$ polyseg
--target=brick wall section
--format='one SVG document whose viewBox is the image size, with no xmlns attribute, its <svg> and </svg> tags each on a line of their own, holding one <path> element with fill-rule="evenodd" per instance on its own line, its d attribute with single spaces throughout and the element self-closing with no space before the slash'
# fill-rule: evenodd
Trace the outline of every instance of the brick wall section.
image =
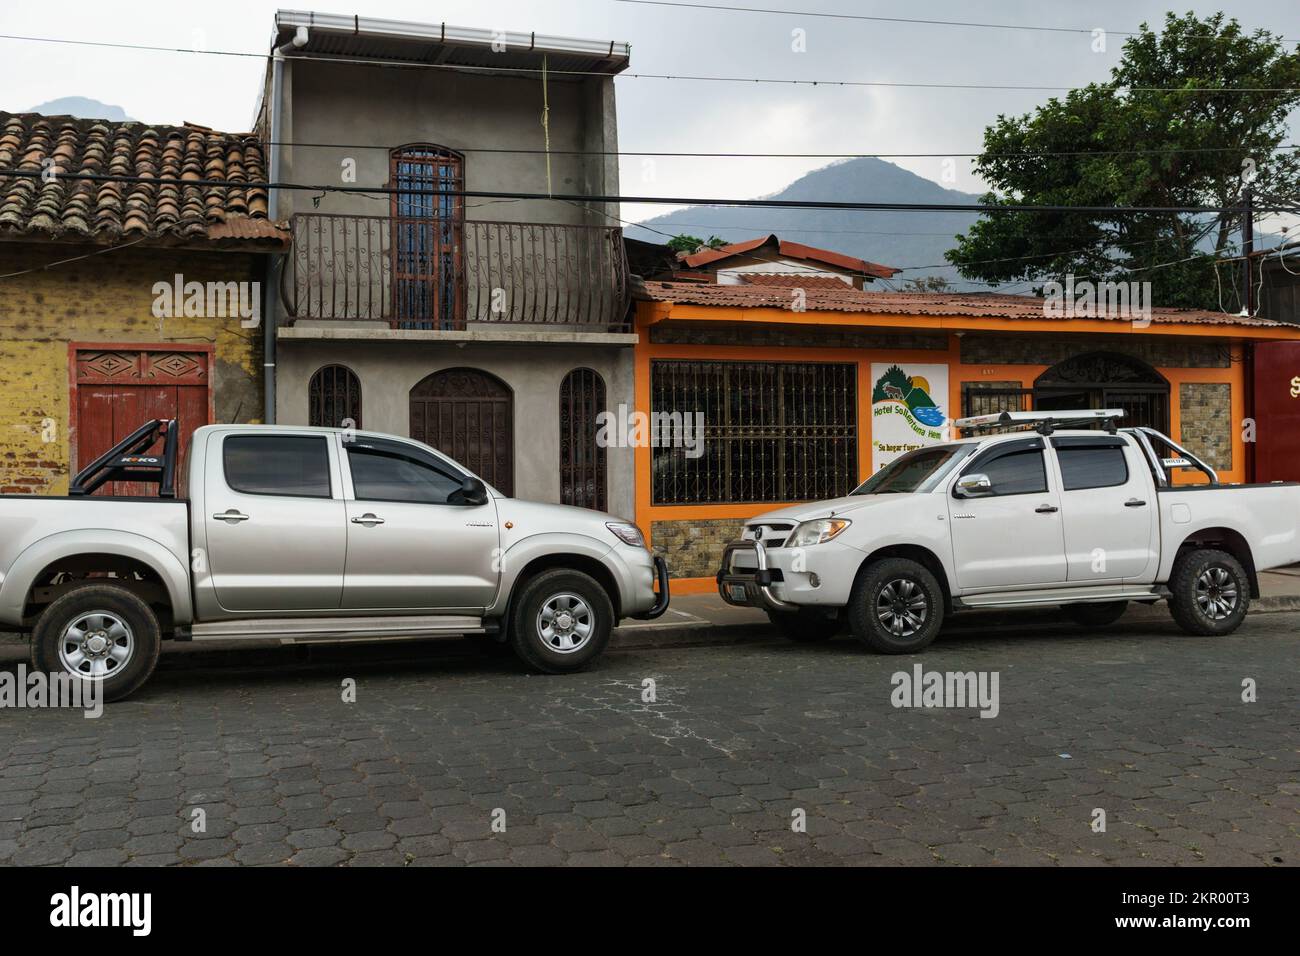
<svg viewBox="0 0 1300 956">
<path fill-rule="evenodd" d="M 932 350 L 945 351 L 948 347 L 947 333 L 903 332 L 898 334 L 877 332 L 865 329 L 749 323 L 739 328 L 724 326 L 707 326 L 694 323 L 670 324 L 650 326 L 650 342 L 657 344 L 675 344 L 725 346 L 745 346 Z"/>
<path fill-rule="evenodd" d="M 1232 468 L 1233 422 L 1231 412 L 1231 389 L 1228 383 L 1182 383 L 1179 389 L 1180 421 L 1180 443 L 1216 469 L 1223 470 Z"/>
<path fill-rule="evenodd" d="M 723 548 L 726 543 L 740 537 L 744 521 L 732 519 L 694 520 L 653 521 L 650 528 L 652 549 L 666 559 L 673 578 L 696 577 L 710 577 L 717 573 Z M 761 513 L 763 506 L 755 505 L 755 514 Z"/>
<path fill-rule="evenodd" d="M 35 268 L 35 272 L 6 279 L 0 291 L 0 369 L 4 373 L 0 394 L 0 493 L 65 494 L 70 479 L 68 342 L 214 344 L 212 372 L 216 421 L 247 423 L 262 420 L 261 329 L 241 329 L 239 318 L 176 317 L 159 320 L 152 315 L 154 284 L 182 274 L 185 281 L 261 282 L 261 257 L 251 254 L 194 252 L 159 249 L 123 249 L 43 269 L 50 263 L 103 249 L 56 244 L 1 243 L 0 275 Z"/>
<path fill-rule="evenodd" d="M 1230 368 L 1230 355 L 1227 346 L 1202 342 L 1164 341 L 1152 337 L 1095 335 L 1080 336 L 1023 335 L 1017 336 L 967 334 L 961 338 L 961 360 L 966 365 L 1053 365 L 1073 356 L 1099 351 L 1111 351 L 1135 357 L 1154 367 L 1189 368 Z"/>
</svg>

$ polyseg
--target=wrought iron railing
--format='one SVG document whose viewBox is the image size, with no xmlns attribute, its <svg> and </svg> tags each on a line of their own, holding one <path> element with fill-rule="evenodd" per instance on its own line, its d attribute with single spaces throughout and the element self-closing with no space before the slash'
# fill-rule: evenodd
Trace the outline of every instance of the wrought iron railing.
<svg viewBox="0 0 1300 956">
<path fill-rule="evenodd" d="M 282 298 L 291 320 L 383 321 L 393 328 L 459 330 L 474 322 L 533 323 L 618 331 L 626 329 L 628 300 L 627 263 L 620 229 L 601 226 L 353 215 L 307 214 L 292 216 L 293 244 L 281 283 Z"/>
</svg>

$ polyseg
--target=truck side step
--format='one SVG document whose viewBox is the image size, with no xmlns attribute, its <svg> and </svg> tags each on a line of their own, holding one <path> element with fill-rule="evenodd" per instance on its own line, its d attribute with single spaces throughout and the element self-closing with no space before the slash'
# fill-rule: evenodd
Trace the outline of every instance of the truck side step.
<svg viewBox="0 0 1300 956">
<path fill-rule="evenodd" d="M 260 618 L 195 624 L 186 632 L 178 629 L 176 639 L 196 641 L 276 639 L 282 644 L 363 642 L 415 639 L 450 635 L 490 633 L 496 629 L 478 617 L 467 616 L 429 615 L 413 616 L 308 618 Z"/>
</svg>

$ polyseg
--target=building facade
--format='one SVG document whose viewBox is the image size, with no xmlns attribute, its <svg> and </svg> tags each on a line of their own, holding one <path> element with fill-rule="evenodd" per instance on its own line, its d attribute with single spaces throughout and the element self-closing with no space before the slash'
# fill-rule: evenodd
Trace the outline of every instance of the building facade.
<svg viewBox="0 0 1300 956">
<path fill-rule="evenodd" d="M 0 112 L 0 167 L 32 171 L 36 176 L 0 176 L 0 365 L 6 373 L 0 400 L 0 493 L 65 493 L 75 472 L 150 418 L 178 418 L 185 440 L 193 428 L 213 422 L 256 422 L 262 418 L 261 295 L 267 251 L 283 249 L 289 235 L 266 219 L 266 192 L 243 185 L 264 180 L 261 143 L 251 134 L 227 134 L 196 126 L 169 127 Z M 78 173 L 142 178 L 140 182 L 106 182 L 75 178 Z M 148 180 L 221 181 L 229 186 L 154 184 Z M 133 493 L 133 487 L 116 486 L 114 493 Z"/>
<path fill-rule="evenodd" d="M 273 174 L 280 181 L 383 188 L 372 195 L 278 191 L 275 209 L 292 225 L 294 248 L 284 265 L 275 347 L 277 420 L 283 424 L 345 424 L 409 436 L 439 447 L 507 494 L 631 514 L 632 450 L 596 444 L 595 416 L 632 400 L 633 372 L 626 257 L 618 221 L 604 204 L 466 197 L 463 191 L 617 195 L 615 75 L 629 63 L 626 44 L 281 11 L 274 44 L 284 49 L 281 79 L 269 72 L 261 125 L 283 142 Z"/>
<path fill-rule="evenodd" d="M 679 592 L 711 589 L 722 545 L 737 536 L 744 519 L 799 501 L 842 496 L 888 461 L 914 447 L 951 437 L 951 419 L 1012 409 L 1120 408 L 1126 425 L 1149 425 L 1171 436 L 1215 467 L 1224 482 L 1249 481 L 1250 378 L 1245 360 L 1255 342 L 1300 341 L 1300 329 L 1267 320 L 1184 310 L 1153 309 L 1149 324 L 1109 318 L 1050 318 L 1040 298 L 980 294 L 877 293 L 809 288 L 802 312 L 793 307 L 788 289 L 647 281 L 637 287 L 636 403 L 647 414 L 702 414 L 702 453 L 673 441 L 637 450 L 637 518 L 656 550 L 667 556 Z"/>
</svg>

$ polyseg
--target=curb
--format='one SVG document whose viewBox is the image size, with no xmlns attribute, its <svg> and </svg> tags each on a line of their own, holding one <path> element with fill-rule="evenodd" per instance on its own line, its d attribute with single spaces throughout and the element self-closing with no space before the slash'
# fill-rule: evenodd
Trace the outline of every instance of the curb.
<svg viewBox="0 0 1300 956">
<path fill-rule="evenodd" d="M 250 668 L 268 664 L 299 663 L 328 660 L 337 650 L 356 647 L 360 644 L 284 645 L 274 640 L 214 642 L 210 644 L 165 642 L 159 668 L 171 670 L 208 666 Z M 777 630 L 763 618 L 751 622 L 716 624 L 705 621 L 679 625 L 616 627 L 610 645 L 613 650 L 630 650 L 752 643 L 780 639 Z M 422 641 L 370 644 L 374 662 L 409 659 L 413 649 L 449 657 L 509 655 L 503 646 L 476 638 L 437 637 Z M 1019 612 L 965 612 L 960 619 L 977 626 L 976 615 L 988 626 L 1006 625 L 1021 628 L 1044 623 L 1062 627 L 1066 622 L 1055 620 L 1044 622 L 1041 616 Z M 1282 613 L 1300 611 L 1300 595 L 1272 595 L 1253 600 L 1250 614 Z M 13 634 L 0 635 L 0 664 L 28 660 L 28 644 Z M 1134 623 L 1152 615 L 1167 619 L 1165 609 L 1153 607 L 1132 611 Z"/>
</svg>

